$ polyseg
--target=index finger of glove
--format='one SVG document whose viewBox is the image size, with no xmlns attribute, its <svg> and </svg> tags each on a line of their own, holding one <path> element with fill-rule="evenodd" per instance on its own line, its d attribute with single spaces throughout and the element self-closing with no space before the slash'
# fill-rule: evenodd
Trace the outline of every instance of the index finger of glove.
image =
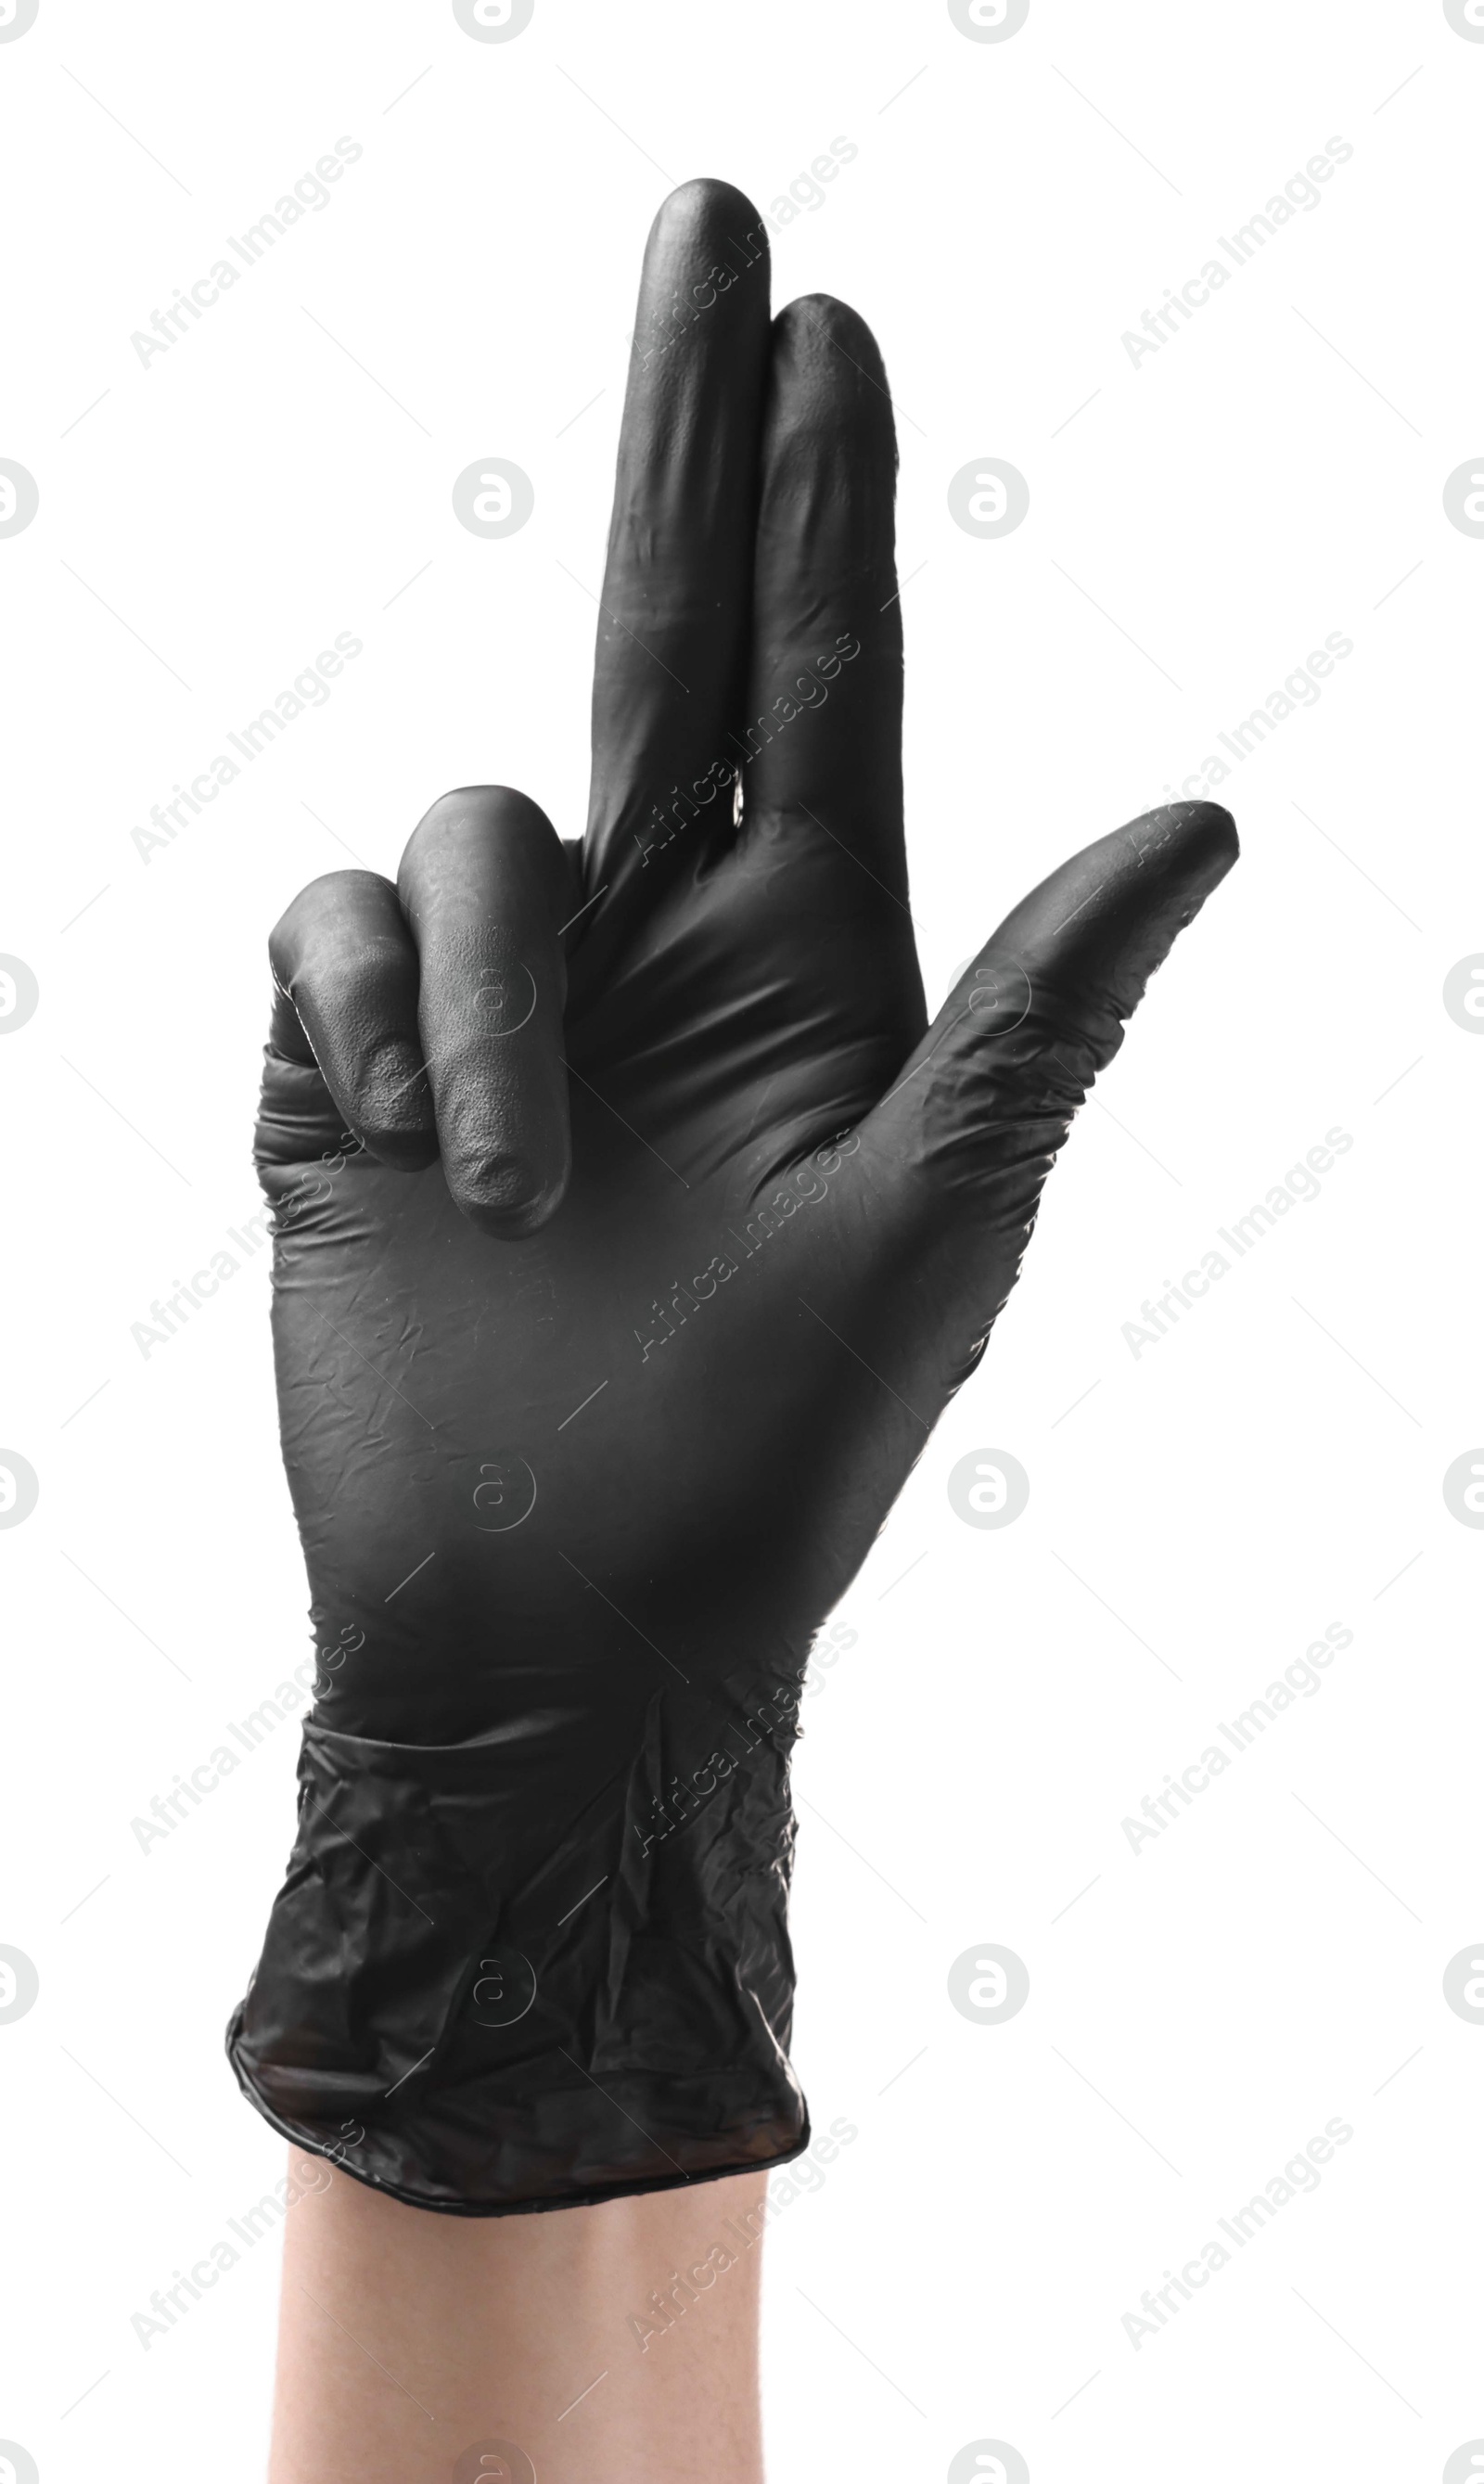
<svg viewBox="0 0 1484 2484">
<path fill-rule="evenodd" d="M 531 1234 L 553 1214 L 565 1191 L 571 1166 L 568 1099 L 562 1035 L 566 984 L 561 937 L 571 886 L 567 855 L 543 811 L 507 787 L 482 787 L 446 795 L 424 816 L 402 856 L 397 892 L 418 955 L 418 1022 L 446 1184 L 458 1207 L 491 1237 L 513 1240 Z"/>
<path fill-rule="evenodd" d="M 864 874 L 902 914 L 906 894 L 902 775 L 903 638 L 894 553 L 896 449 L 891 400 L 878 348 L 866 323 L 843 302 L 818 294 L 791 303 L 774 323 L 769 392 L 764 419 L 749 693 L 744 727 L 743 836 L 750 818 L 767 834 L 776 824 L 803 855 L 831 864 L 847 888 Z"/>
</svg>

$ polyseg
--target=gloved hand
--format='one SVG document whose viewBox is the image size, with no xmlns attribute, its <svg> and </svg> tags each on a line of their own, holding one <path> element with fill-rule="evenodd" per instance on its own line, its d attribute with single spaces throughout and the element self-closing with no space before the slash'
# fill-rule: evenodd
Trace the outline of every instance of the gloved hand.
<svg viewBox="0 0 1484 2484">
<path fill-rule="evenodd" d="M 946 1402 L 974 1367 L 1015 1276 L 1055 1150 L 1153 971 L 1237 853 L 1228 815 L 1203 803 L 1157 811 L 1088 848 L 1015 907 L 928 1027 L 907 909 L 900 754 L 903 647 L 893 562 L 894 433 L 878 349 L 851 310 L 810 296 L 769 321 L 768 248 L 756 210 L 722 183 L 692 181 L 661 207 L 643 267 L 597 651 L 588 833 L 566 847 L 531 800 L 499 786 L 444 796 L 412 835 L 397 880 L 340 871 L 306 888 L 272 934 L 276 1000 L 256 1155 L 275 1214 L 274 1329 L 283 1443 L 310 1576 L 320 1675 L 303 1747 L 299 1838 L 229 2048 L 241 2084 L 278 2129 L 409 2202 L 468 2215 L 553 2207 L 778 2163 L 808 2143 L 805 2106 L 790 2067 L 789 1754 L 811 1637 L 854 1576 Z"/>
</svg>

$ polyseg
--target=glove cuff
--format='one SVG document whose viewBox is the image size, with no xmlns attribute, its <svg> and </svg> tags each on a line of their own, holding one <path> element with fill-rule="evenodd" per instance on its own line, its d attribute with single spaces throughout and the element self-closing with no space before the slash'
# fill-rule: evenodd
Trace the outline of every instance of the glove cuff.
<svg viewBox="0 0 1484 2484">
<path fill-rule="evenodd" d="M 307 1722 L 301 1753 L 299 1830 L 255 1978 L 228 2031 L 228 2054 L 246 2095 L 283 2136 L 411 2204 L 459 2215 L 500 2215 L 591 2202 L 785 2163 L 809 2145 L 808 2112 L 787 2058 L 795 1977 L 785 1916 L 794 1835 L 784 1738 L 793 1728 L 774 1692 L 739 1718 L 697 1765 L 696 1717 L 667 1715 L 664 1693 L 574 1745 L 570 1718 L 527 1712 L 477 1741 L 437 1746 L 373 1742 Z"/>
</svg>

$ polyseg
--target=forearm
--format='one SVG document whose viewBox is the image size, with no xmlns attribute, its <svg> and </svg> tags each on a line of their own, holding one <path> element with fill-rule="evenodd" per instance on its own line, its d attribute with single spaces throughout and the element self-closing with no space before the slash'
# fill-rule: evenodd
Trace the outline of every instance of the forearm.
<svg viewBox="0 0 1484 2484">
<path fill-rule="evenodd" d="M 702 2471 L 716 2484 L 761 2484 L 757 2340 L 764 2175 L 750 2174 L 584 2207 L 495 2218 L 446 2216 L 406 2206 L 312 2159 L 319 2187 L 301 2198 L 286 2225 L 271 2484 L 689 2484 Z"/>
</svg>

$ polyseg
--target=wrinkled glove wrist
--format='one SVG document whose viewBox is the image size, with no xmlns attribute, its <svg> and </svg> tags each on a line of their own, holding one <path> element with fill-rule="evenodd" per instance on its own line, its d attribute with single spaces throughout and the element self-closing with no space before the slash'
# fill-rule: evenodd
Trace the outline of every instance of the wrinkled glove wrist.
<svg viewBox="0 0 1484 2484">
<path fill-rule="evenodd" d="M 298 1835 L 254 1983 L 229 2032 L 229 2052 L 243 2090 L 283 2134 L 410 2203 L 472 2216 L 578 2204 L 781 2163 L 808 2145 L 807 2109 L 788 2063 L 794 1975 L 785 1916 L 794 1841 L 787 1770 L 800 1693 L 796 1671 L 699 1691 L 683 1684 L 618 1693 L 609 1688 L 583 1710 L 526 1707 L 476 1741 L 436 1745 L 370 1741 L 309 1721 L 302 1743 Z"/>
</svg>

